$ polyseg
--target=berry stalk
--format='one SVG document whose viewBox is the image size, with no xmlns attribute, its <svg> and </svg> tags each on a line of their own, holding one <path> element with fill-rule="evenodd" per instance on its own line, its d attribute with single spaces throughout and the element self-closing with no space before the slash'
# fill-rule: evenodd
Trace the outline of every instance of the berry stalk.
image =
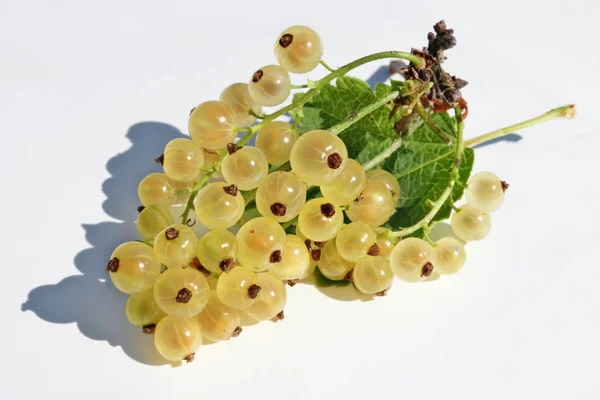
<svg viewBox="0 0 600 400">
<path fill-rule="evenodd" d="M 514 131 L 530 127 L 556 118 L 563 117 L 570 119 L 575 116 L 575 105 L 571 104 L 556 108 L 536 117 L 513 125 L 490 132 L 465 141 L 465 147 L 472 147 L 514 132 Z"/>
</svg>

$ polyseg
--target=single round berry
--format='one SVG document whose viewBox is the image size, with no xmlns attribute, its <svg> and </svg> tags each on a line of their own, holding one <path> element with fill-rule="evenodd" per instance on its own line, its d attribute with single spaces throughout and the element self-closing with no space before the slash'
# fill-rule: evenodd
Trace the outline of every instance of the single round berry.
<svg viewBox="0 0 600 400">
<path fill-rule="evenodd" d="M 289 97 L 291 90 L 291 82 L 288 72 L 282 67 L 275 65 L 267 65 L 254 72 L 248 84 L 249 93 L 257 102 L 263 106 L 276 106 L 282 103 Z"/>
<path fill-rule="evenodd" d="M 332 180 L 343 173 L 348 156 L 347 149 L 344 143 L 340 138 L 328 131 L 322 130 L 314 130 L 301 135 L 292 149 L 290 156 L 290 163 L 293 171 L 301 179 L 309 185 L 324 186 L 331 184 Z"/>
<path fill-rule="evenodd" d="M 123 293 L 130 294 L 141 292 L 151 289 L 156 279 L 159 275 L 161 271 L 161 264 L 159 260 L 155 255 L 151 246 L 140 242 L 127 242 L 118 246 L 113 252 L 106 268 L 115 287 Z"/>
<path fill-rule="evenodd" d="M 217 229 L 209 232 L 202 237 L 199 241 L 197 249 L 197 256 L 202 266 L 207 270 L 218 275 L 233 267 L 233 263 L 237 258 L 237 241 L 234 234 L 224 229 Z"/>
<path fill-rule="evenodd" d="M 282 261 L 270 267 L 269 273 L 281 280 L 290 280 L 301 279 L 306 276 L 311 264 L 311 257 L 308 249 L 304 241 L 296 235 L 287 235 L 286 244 L 281 254 Z"/>
<path fill-rule="evenodd" d="M 248 112 L 251 110 L 254 114 L 259 115 L 262 111 L 262 107 L 250 94 L 248 88 L 248 84 L 244 83 L 234 83 L 226 88 L 222 93 L 220 97 L 220 101 L 228 106 L 234 115 L 236 125 L 240 128 L 244 128 L 250 126 L 256 121 L 256 117 Z"/>
<path fill-rule="evenodd" d="M 166 146 L 163 155 L 160 157 L 165 175 L 175 181 L 181 181 L 186 182 L 193 181 L 199 177 L 201 173 L 201 169 L 204 165 L 204 151 L 197 142 L 188 139 L 178 138 L 169 142 Z"/>
<path fill-rule="evenodd" d="M 389 172 L 385 170 L 381 169 L 374 169 L 366 172 L 366 180 L 378 181 L 384 184 L 390 191 L 392 195 L 394 202 L 396 202 L 399 200 L 401 193 L 400 185 L 396 178 Z"/>
<path fill-rule="evenodd" d="M 433 251 L 433 262 L 437 270 L 442 274 L 454 274 L 462 268 L 466 260 L 466 252 L 462 243 L 458 240 L 452 237 L 444 237 L 437 241 Z"/>
<path fill-rule="evenodd" d="M 282 281 L 269 273 L 266 272 L 257 274 L 257 281 L 256 283 L 261 289 L 253 303 L 245 310 L 250 317 L 259 321 L 263 321 L 271 319 L 277 316 L 283 309 L 286 303 L 286 289 Z"/>
<path fill-rule="evenodd" d="M 357 262 L 353 270 L 352 277 L 354 283 L 356 287 L 360 292 L 368 294 L 374 294 L 383 292 L 391 286 L 394 276 L 389 264 L 389 261 L 380 256 L 366 256 Z"/>
<path fill-rule="evenodd" d="M 390 190 L 382 183 L 378 181 L 372 181 L 368 180 L 365 187 L 357 199 L 350 203 L 346 212 L 349 219 L 354 222 L 361 221 L 373 227 L 377 227 L 383 224 L 390 218 L 394 211 L 396 202 L 394 201 Z"/>
<path fill-rule="evenodd" d="M 229 307 L 235 309 L 244 309 L 250 306 L 255 301 L 257 296 L 261 289 L 257 282 L 257 274 L 251 268 L 242 266 L 236 266 L 228 272 L 220 275 L 217 283 L 216 292 L 220 300 Z"/>
<path fill-rule="evenodd" d="M 234 184 L 241 190 L 251 190 L 256 188 L 262 179 L 268 175 L 268 163 L 264 154 L 258 148 L 249 146 L 239 147 L 233 145 L 228 147 L 233 151 L 225 156 L 221 166 L 221 172 L 225 180 L 230 184 Z"/>
<path fill-rule="evenodd" d="M 339 253 L 336 246 L 335 241 L 329 241 L 320 252 L 320 259 L 317 264 L 320 271 L 324 276 L 331 280 L 343 280 L 349 272 L 354 268 L 355 264 L 343 258 Z"/>
<path fill-rule="evenodd" d="M 377 237 L 369 225 L 361 222 L 354 222 L 345 226 L 338 234 L 335 241 L 339 254 L 348 261 L 357 262 L 366 256 L 369 252 L 378 254 L 371 255 L 379 255 L 379 250 L 377 244 L 376 246 Z"/>
<path fill-rule="evenodd" d="M 208 185 L 199 192 L 194 200 L 194 208 L 197 216 L 201 224 L 211 229 L 226 229 L 233 225 L 240 219 L 244 212 L 245 208 L 245 203 L 243 198 L 237 187 L 223 182 L 216 182 Z"/>
<path fill-rule="evenodd" d="M 501 206 L 504 200 L 504 192 L 507 184 L 499 179 L 496 175 L 490 172 L 479 172 L 470 178 L 466 192 L 466 197 L 468 204 L 479 210 L 488 213 L 495 211 Z"/>
<path fill-rule="evenodd" d="M 326 186 L 321 186 L 321 192 L 325 198 L 334 204 L 342 206 L 349 204 L 355 200 L 360 194 L 363 191 L 367 181 L 367 177 L 363 168 L 357 161 L 348 158 L 346 165 L 342 174 L 332 179 L 330 183 Z"/>
<path fill-rule="evenodd" d="M 151 205 L 153 206 L 144 207 L 140 213 L 136 222 L 136 227 L 141 235 L 146 238 L 155 238 L 158 233 L 174 223 L 174 219 L 170 211 L 167 207 L 160 205 Z"/>
<path fill-rule="evenodd" d="M 491 229 L 491 219 L 489 214 L 479 210 L 469 204 L 465 204 L 457 211 L 453 215 L 451 219 L 451 224 L 453 232 L 461 239 L 465 241 L 475 241 L 480 240 L 486 237 Z"/>
<path fill-rule="evenodd" d="M 313 30 L 305 26 L 292 26 L 280 34 L 275 44 L 275 55 L 279 64 L 289 72 L 300 74 L 310 72 L 318 65 L 321 60 L 323 52 L 323 44 L 318 34 Z"/>
<path fill-rule="evenodd" d="M 198 143 L 204 149 L 216 150 L 224 148 L 226 144 L 232 142 L 237 133 L 234 114 L 231 110 L 225 103 L 217 101 L 207 101 L 197 106 L 190 115 L 188 124 L 188 128 L 192 139 Z"/>
<path fill-rule="evenodd" d="M 261 128 L 256 137 L 256 147 L 260 149 L 265 155 L 270 165 L 281 165 L 289 161 L 291 151 L 299 136 L 295 129 L 288 123 L 280 121 L 273 121 Z"/>
<path fill-rule="evenodd" d="M 433 249 L 429 243 L 421 239 L 415 238 L 407 238 L 400 241 L 393 250 L 390 257 L 390 265 L 395 275 L 402 280 L 409 282 L 416 282 L 426 280 L 431 276 L 434 271 L 434 265 L 432 261 Z"/>
<path fill-rule="evenodd" d="M 284 249 L 286 242 L 286 235 L 284 230 L 277 222 L 272 219 L 262 217 L 258 217 L 250 220 L 243 225 L 236 234 L 236 238 L 238 243 L 238 259 L 241 264 L 256 271 L 264 271 L 270 268 L 272 264 L 279 262 L 280 252 Z"/>
<path fill-rule="evenodd" d="M 183 267 L 189 265 L 196 255 L 196 248 L 198 241 L 196 234 L 190 227 L 182 224 L 175 224 L 166 228 L 157 235 L 154 241 L 154 251 L 157 257 L 161 262 L 169 267 Z"/>
<path fill-rule="evenodd" d="M 298 220 L 298 227 L 304 236 L 314 241 L 322 242 L 334 239 L 342 227 L 344 219 L 342 210 L 337 206 L 333 205 L 323 198 L 316 198 L 307 202 L 299 213 Z"/>
<path fill-rule="evenodd" d="M 157 324 L 154 336 L 155 347 L 161 356 L 170 361 L 178 361 L 185 360 L 189 362 L 193 360 L 195 353 L 202 344 L 203 340 L 201 325 L 195 318 L 183 318 L 172 316 L 166 316 Z"/>
<path fill-rule="evenodd" d="M 196 269 L 187 267 L 189 268 L 169 268 L 158 277 L 153 289 L 154 298 L 159 307 L 168 315 L 183 317 L 189 317 L 194 316 L 203 310 L 208 301 L 210 290 L 206 277 Z"/>
<path fill-rule="evenodd" d="M 195 317 L 202 327 L 202 332 L 204 337 L 214 342 L 226 340 L 230 338 L 240 326 L 240 320 L 238 311 L 226 306 L 218 297 L 216 291 L 211 291 L 208 302 L 202 312 Z"/>
<path fill-rule="evenodd" d="M 256 192 L 256 205 L 259 212 L 262 216 L 273 219 L 278 222 L 286 222 L 291 220 L 297 216 L 306 201 L 306 194 L 307 188 L 306 184 L 302 181 L 292 172 L 277 171 L 270 174 L 260 182 Z"/>
<path fill-rule="evenodd" d="M 155 325 L 166 315 L 160 308 L 154 299 L 153 290 L 150 289 L 145 291 L 132 294 L 128 299 L 126 303 L 126 316 L 129 322 L 133 325 L 142 327 L 150 325 Z"/>
<path fill-rule="evenodd" d="M 138 187 L 138 196 L 143 206 L 160 205 L 168 206 L 174 203 L 175 199 L 173 182 L 170 178 L 163 174 L 159 173 L 152 173 L 143 178 Z"/>
</svg>

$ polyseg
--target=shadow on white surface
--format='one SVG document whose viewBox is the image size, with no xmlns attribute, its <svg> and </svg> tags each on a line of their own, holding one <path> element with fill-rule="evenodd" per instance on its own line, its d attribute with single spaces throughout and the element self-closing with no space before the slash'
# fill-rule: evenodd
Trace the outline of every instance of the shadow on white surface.
<svg viewBox="0 0 600 400">
<path fill-rule="evenodd" d="M 76 255 L 74 261 L 76 267 L 82 274 L 67 277 L 55 285 L 46 285 L 35 288 L 29 293 L 27 301 L 21 306 L 23 311 L 32 311 L 43 320 L 54 323 L 76 323 L 80 331 L 90 339 L 106 341 L 112 346 L 120 346 L 129 357 L 139 362 L 150 365 L 170 364 L 157 353 L 153 344 L 153 336 L 143 334 L 140 328 L 131 326 L 125 316 L 124 309 L 127 296 L 115 289 L 106 272 L 105 265 L 113 250 L 123 242 L 137 239 L 139 235 L 135 226 L 139 201 L 137 197 L 137 187 L 142 178 L 150 172 L 160 171 L 160 166 L 154 162 L 154 157 L 161 154 L 167 142 L 175 138 L 184 137 L 179 130 L 167 124 L 155 122 L 144 122 L 133 125 L 126 134 L 133 144 L 127 151 L 116 155 L 107 162 L 107 169 L 111 175 L 102 185 L 106 198 L 102 206 L 107 215 L 123 222 L 103 222 L 96 224 L 83 224 L 87 241 L 92 247 L 83 250 Z"/>
</svg>

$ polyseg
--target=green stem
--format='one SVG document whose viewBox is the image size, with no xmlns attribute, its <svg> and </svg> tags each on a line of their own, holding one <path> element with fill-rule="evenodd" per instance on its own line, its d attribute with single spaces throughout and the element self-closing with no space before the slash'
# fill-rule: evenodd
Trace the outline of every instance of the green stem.
<svg viewBox="0 0 600 400">
<path fill-rule="evenodd" d="M 392 155 L 394 152 L 400 148 L 403 142 L 403 138 L 399 137 L 387 148 L 382 152 L 373 158 L 363 165 L 363 170 L 367 171 L 374 168 L 380 163 Z"/>
<path fill-rule="evenodd" d="M 398 97 L 399 92 L 395 91 L 389 95 L 363 108 L 359 111 L 350 115 L 343 121 L 337 124 L 329 129 L 333 134 L 338 135 L 344 130 L 360 120 L 382 106 Z"/>
<path fill-rule="evenodd" d="M 320 63 L 323 67 L 327 69 L 328 71 L 333 72 L 335 71 L 335 69 L 329 66 L 325 61 L 321 60 Z"/>
<path fill-rule="evenodd" d="M 453 190 L 455 181 L 460 165 L 464 148 L 462 139 L 464 128 L 464 122 L 460 121 L 462 110 L 457 106 L 455 110 L 458 129 L 457 130 L 457 135 L 455 159 L 450 175 L 450 181 L 447 187 L 438 199 L 438 200 L 431 204 L 432 209 L 430 211 L 425 217 L 415 224 L 409 227 L 396 231 L 389 231 L 388 236 L 395 237 L 402 237 L 410 234 L 426 226 L 429 226 L 431 222 L 449 198 Z"/>
<path fill-rule="evenodd" d="M 307 84 L 297 85 L 292 84 L 291 87 L 291 89 L 303 89 L 308 88 L 308 85 Z"/>
<path fill-rule="evenodd" d="M 552 110 L 546 113 L 531 119 L 503 128 L 479 136 L 465 141 L 465 147 L 471 147 L 506 135 L 514 132 L 514 131 L 526 128 L 551 120 L 559 117 L 572 118 L 575 116 L 575 105 L 566 105 Z"/>
<path fill-rule="evenodd" d="M 254 190 L 249 191 L 244 198 L 244 199 L 246 206 L 256 198 L 256 189 L 252 189 Z"/>
<path fill-rule="evenodd" d="M 266 116 L 255 113 L 252 109 L 249 109 L 248 112 L 248 114 L 253 116 L 257 118 L 258 119 L 264 119 L 265 117 Z"/>
<path fill-rule="evenodd" d="M 184 211 L 181 217 L 183 225 L 187 222 L 189 213 L 193 207 L 193 203 L 195 198 L 198 193 L 208 182 L 214 170 L 213 170 L 202 177 L 194 186 L 189 197 Z"/>
<path fill-rule="evenodd" d="M 433 120 L 429 114 L 425 109 L 422 104 L 420 100 L 418 100 L 414 108 L 417 113 L 423 120 L 434 132 L 440 139 L 446 143 L 451 143 L 451 139 Z"/>
</svg>

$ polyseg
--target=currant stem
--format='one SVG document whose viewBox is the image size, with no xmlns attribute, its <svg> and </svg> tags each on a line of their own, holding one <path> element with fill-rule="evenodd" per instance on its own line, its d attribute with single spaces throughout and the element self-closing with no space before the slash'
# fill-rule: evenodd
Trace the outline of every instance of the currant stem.
<svg viewBox="0 0 600 400">
<path fill-rule="evenodd" d="M 335 69 L 329 66 L 325 61 L 321 60 L 320 63 L 323 67 L 327 69 L 328 71 L 333 72 L 335 71 Z"/>
<path fill-rule="evenodd" d="M 418 100 L 414 108 L 417 113 L 423 120 L 433 131 L 440 139 L 446 143 L 451 143 L 451 139 L 433 120 L 427 111 L 423 106 L 420 100 Z"/>
<path fill-rule="evenodd" d="M 575 118 L 575 105 L 572 104 L 553 109 L 546 113 L 531 119 L 503 128 L 479 136 L 465 141 L 465 147 L 471 147 L 506 135 L 514 132 L 514 131 L 530 127 L 560 117 L 571 118 Z"/>
<path fill-rule="evenodd" d="M 389 95 L 363 108 L 359 111 L 350 115 L 343 121 L 337 124 L 329 129 L 331 133 L 338 136 L 341 132 L 360 120 L 382 106 L 398 97 L 399 92 L 395 91 Z"/>
<path fill-rule="evenodd" d="M 213 168 L 213 171 L 207 172 L 194 186 L 189 197 L 184 211 L 181 217 L 183 225 L 187 222 L 189 213 L 193 207 L 193 202 L 195 198 L 198 193 L 208 182 L 211 176 L 215 170 Z"/>
<path fill-rule="evenodd" d="M 458 172 L 464 149 L 462 138 L 464 129 L 464 122 L 460 121 L 462 110 L 458 105 L 455 110 L 457 125 L 457 132 L 456 145 L 455 162 L 453 162 L 452 169 L 450 175 L 450 181 L 447 187 L 441 195 L 436 201 L 431 203 L 432 208 L 428 214 L 421 220 L 412 226 L 396 231 L 390 231 L 386 234 L 391 237 L 402 237 L 411 234 L 424 227 L 429 226 L 434 217 L 435 217 L 452 193 Z"/>
<path fill-rule="evenodd" d="M 256 113 L 251 109 L 249 109 L 248 112 L 249 115 L 253 116 L 258 119 L 264 119 L 265 117 L 266 116 L 262 115 Z"/>
<path fill-rule="evenodd" d="M 292 84 L 291 87 L 291 89 L 304 89 L 310 87 L 307 84 L 297 85 Z"/>
</svg>

